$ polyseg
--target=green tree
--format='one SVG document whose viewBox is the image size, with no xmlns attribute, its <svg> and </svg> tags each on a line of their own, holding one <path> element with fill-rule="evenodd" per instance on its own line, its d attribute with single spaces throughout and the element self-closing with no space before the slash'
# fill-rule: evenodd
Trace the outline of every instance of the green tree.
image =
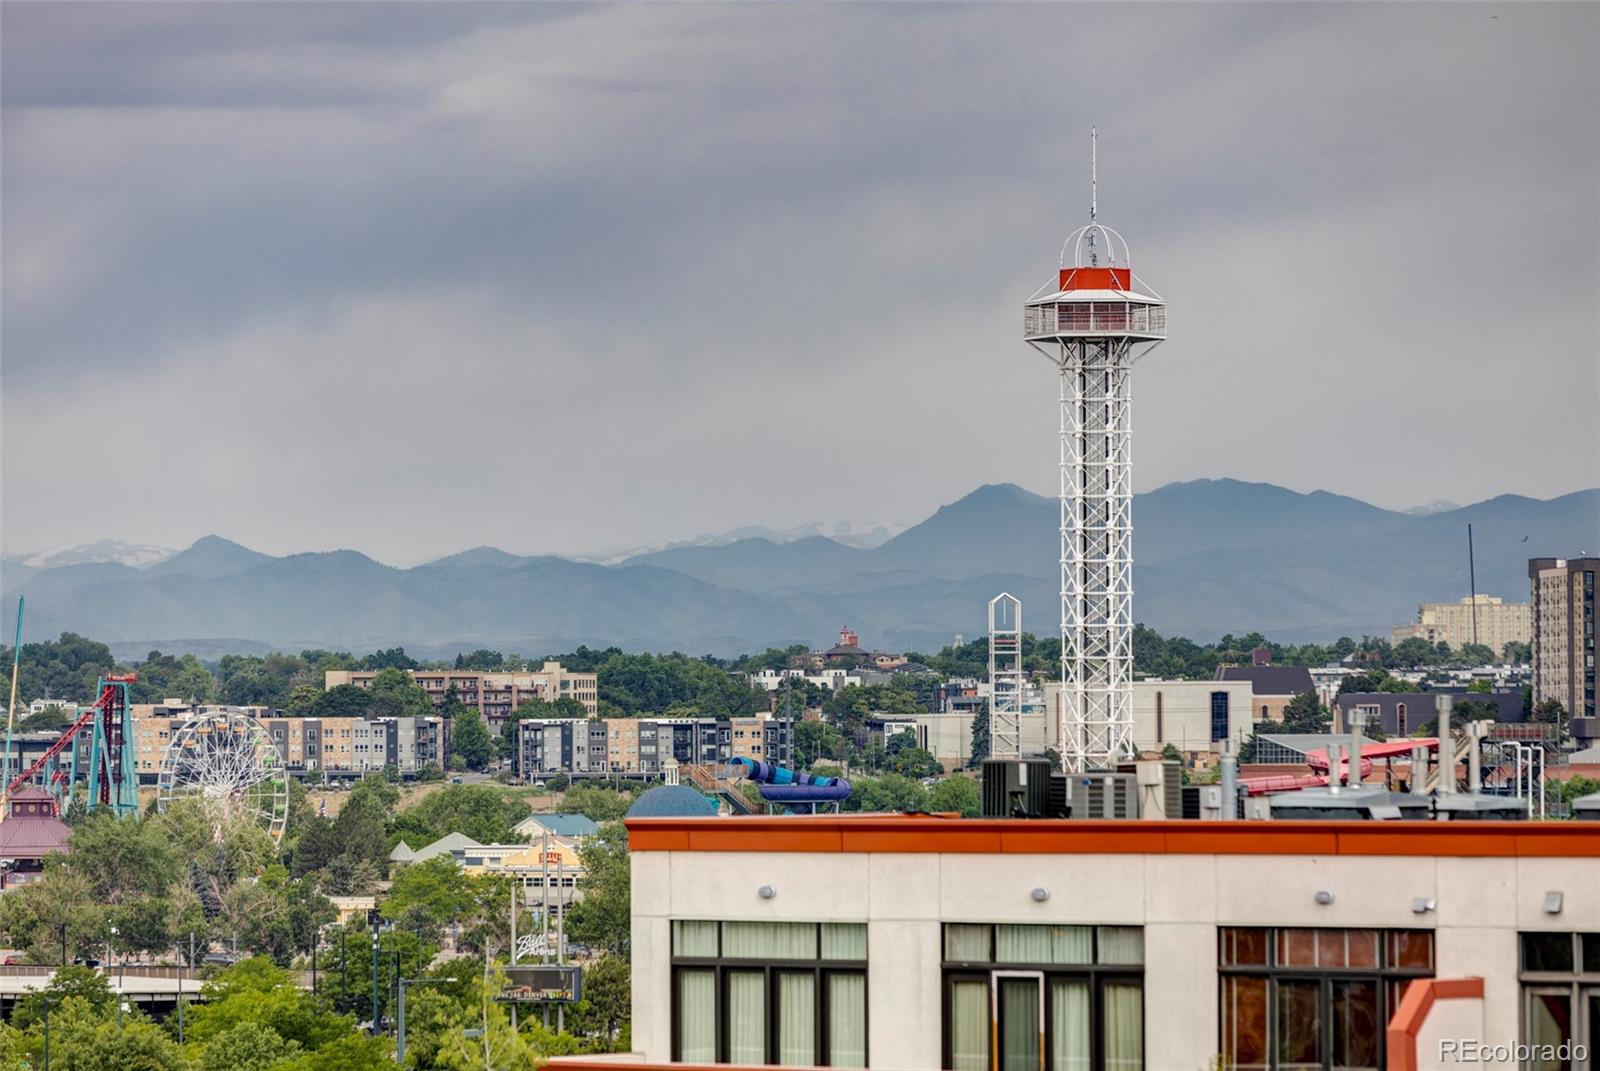
<svg viewBox="0 0 1600 1071">
<path fill-rule="evenodd" d="M 1282 722 L 1287 732 L 1294 733 L 1325 733 L 1331 730 L 1331 716 L 1327 708 L 1323 706 L 1314 691 L 1297 695 L 1286 704 L 1283 711 Z"/>
<path fill-rule="evenodd" d="M 938 813 L 958 813 L 964 818 L 975 818 L 981 814 L 981 787 L 975 778 L 956 775 L 941 779 L 927 791 L 927 810 Z"/>
<path fill-rule="evenodd" d="M 631 925 L 631 884 L 627 832 L 620 822 L 609 822 L 601 826 L 597 834 L 586 839 L 579 852 L 585 875 L 579 881 L 585 897 L 572 906 L 566 924 L 566 934 L 570 939 L 594 949 L 621 956 L 628 954 Z"/>
<path fill-rule="evenodd" d="M 381 906 L 383 916 L 410 931 L 438 935 L 451 920 L 470 914 L 474 904 L 472 892 L 463 881 L 460 868 L 450 855 L 442 855 L 420 862 L 399 867 L 393 879 L 390 893 Z"/>
<path fill-rule="evenodd" d="M 989 757 L 991 745 L 990 740 L 990 718 L 987 702 L 974 717 L 971 728 L 971 757 L 968 764 L 971 767 L 976 767 Z"/>
<path fill-rule="evenodd" d="M 803 720 L 796 723 L 793 728 L 795 761 L 799 768 L 808 769 L 817 761 L 842 759 L 841 749 L 843 741 L 835 727 L 819 720 Z"/>
<path fill-rule="evenodd" d="M 1520 641 L 1509 641 L 1502 647 L 1502 660 L 1507 663 L 1514 664 L 1526 664 L 1531 662 L 1531 645 Z"/>
<path fill-rule="evenodd" d="M 634 801 L 633 795 L 606 788 L 581 784 L 575 784 L 567 788 L 561 801 L 557 806 L 557 812 L 565 814 L 581 814 L 598 823 L 621 820 Z"/>
<path fill-rule="evenodd" d="M 459 757 L 467 768 L 475 771 L 484 769 L 495 755 L 495 743 L 482 717 L 476 710 L 465 709 L 452 720 L 451 741 L 451 757 Z"/>
<path fill-rule="evenodd" d="M 608 1042 L 604 1048 L 611 1049 L 610 1043 L 618 1038 L 631 1021 L 631 970 L 629 960 L 623 956 L 607 954 L 600 957 L 585 969 L 583 981 L 584 1005 L 581 1014 L 582 1029 Z"/>
<path fill-rule="evenodd" d="M 58 732 L 70 726 L 77 720 L 73 713 L 59 705 L 51 705 L 36 713 L 26 715 L 17 722 L 17 730 L 27 732 L 52 731 Z"/>
<path fill-rule="evenodd" d="M 919 782 L 893 773 L 875 777 L 859 778 L 852 781 L 852 795 L 843 802 L 843 810 L 865 812 L 893 812 L 926 811 L 928 807 L 927 792 Z"/>
<path fill-rule="evenodd" d="M 368 690 L 370 694 L 369 717 L 410 717 L 431 715 L 433 711 L 432 703 L 423 689 L 403 670 L 396 668 L 383 668 L 376 673 Z"/>
<path fill-rule="evenodd" d="M 1531 721 L 1552 724 L 1559 724 L 1566 715 L 1564 706 L 1559 699 L 1550 697 L 1534 705 L 1529 716 Z"/>
<path fill-rule="evenodd" d="M 451 832 L 460 832 L 481 843 L 506 843 L 518 840 L 513 827 L 530 813 L 531 808 L 526 801 L 500 788 L 486 785 L 451 785 L 430 793 L 411 806 L 400 811 L 391 825 L 391 832 L 415 847 L 421 847 Z"/>
<path fill-rule="evenodd" d="M 299 1046 L 282 1038 L 271 1027 L 258 1022 L 245 1020 L 238 1023 L 214 1037 L 203 1047 L 200 1065 L 202 1071 L 267 1071 L 280 1061 L 298 1054 Z"/>
<path fill-rule="evenodd" d="M 342 684 L 329 689 L 320 696 L 313 705 L 312 714 L 320 718 L 347 717 L 366 717 L 372 704 L 372 697 L 368 690 L 352 684 Z"/>
</svg>

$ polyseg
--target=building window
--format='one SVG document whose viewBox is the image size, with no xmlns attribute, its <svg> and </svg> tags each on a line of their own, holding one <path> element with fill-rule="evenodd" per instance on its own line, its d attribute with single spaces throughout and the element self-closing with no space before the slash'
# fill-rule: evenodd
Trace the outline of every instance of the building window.
<svg viewBox="0 0 1600 1071">
<path fill-rule="evenodd" d="M 1528 1065 L 1538 1071 L 1600 1071 L 1600 933 L 1541 932 L 1521 934 L 1522 1034 L 1524 1042 L 1533 1047 L 1550 1046 L 1568 1058 L 1536 1059 Z"/>
<path fill-rule="evenodd" d="M 1003 924 L 946 924 L 943 928 L 943 1066 L 957 1071 L 989 1071 L 992 1065 L 1010 1071 L 1029 1069 L 1041 1071 L 1139 1071 L 1143 1066 L 1143 933 L 1142 928 Z"/>
<path fill-rule="evenodd" d="M 1385 1066 L 1384 1031 L 1411 979 L 1433 976 L 1433 933 L 1424 930 L 1225 928 L 1219 930 L 1220 1014 L 1223 1065 L 1257 1071 L 1308 1071 L 1337 1068 L 1341 1071 L 1376 1071 Z"/>
<path fill-rule="evenodd" d="M 1403 736 L 1407 734 L 1407 705 L 1403 702 L 1398 702 L 1396 708 L 1396 735 Z"/>
<path fill-rule="evenodd" d="M 672 924 L 672 1049 L 675 1062 L 756 1065 L 866 1067 L 866 925 L 857 923 L 730 922 L 674 920 Z"/>
<path fill-rule="evenodd" d="M 1229 697 L 1226 691 L 1213 691 L 1210 695 L 1211 738 L 1212 742 L 1227 740 L 1229 733 Z"/>
</svg>

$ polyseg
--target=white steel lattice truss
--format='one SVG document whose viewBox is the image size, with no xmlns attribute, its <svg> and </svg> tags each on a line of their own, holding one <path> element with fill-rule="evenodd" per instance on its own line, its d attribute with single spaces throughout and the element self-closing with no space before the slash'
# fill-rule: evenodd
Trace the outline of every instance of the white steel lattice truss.
<svg viewBox="0 0 1600 1071">
<path fill-rule="evenodd" d="M 1021 642 L 1022 634 L 1020 600 L 1008 593 L 1002 593 L 989 602 L 989 610 L 990 756 L 997 758 L 1017 758 L 1022 754 L 1021 721 L 1023 678 Z"/>
<path fill-rule="evenodd" d="M 1132 753 L 1131 400 L 1131 342 L 1126 338 L 1061 339 L 1057 359 L 1060 377 L 1060 577 L 1063 702 L 1060 741 L 1064 764 L 1073 771 L 1110 767 Z"/>
<path fill-rule="evenodd" d="M 246 712 L 229 710 L 202 714 L 190 719 L 173 736 L 164 755 L 158 779 L 158 809 L 165 812 L 176 801 L 188 799 L 198 802 L 207 812 L 217 833 L 241 821 L 258 825 L 279 842 L 285 829 L 288 805 L 287 774 L 282 759 L 267 730 Z"/>
<path fill-rule="evenodd" d="M 1059 371 L 1060 576 L 1062 691 L 1057 737 L 1064 766 L 1071 772 L 1109 768 L 1133 754 L 1132 677 L 1131 367 L 1166 337 L 1166 303 L 1130 271 L 1126 244 L 1115 230 L 1093 222 L 1066 240 L 1060 276 L 1030 297 L 1024 312 L 1026 341 L 1049 358 Z M 1100 249 L 1105 251 L 1108 267 L 1099 267 Z M 1067 265 L 1068 250 L 1074 250 L 1072 267 Z"/>
</svg>

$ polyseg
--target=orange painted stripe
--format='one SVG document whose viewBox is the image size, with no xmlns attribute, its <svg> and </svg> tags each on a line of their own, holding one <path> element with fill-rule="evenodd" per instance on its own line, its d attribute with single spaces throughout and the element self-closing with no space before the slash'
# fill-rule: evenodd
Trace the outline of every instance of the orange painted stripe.
<svg viewBox="0 0 1600 1071">
<path fill-rule="evenodd" d="M 1596 858 L 1600 860 L 1600 828 L 1592 833 L 1576 830 L 1571 823 L 1272 821 L 1268 822 L 1000 820 L 966 820 L 920 815 L 875 814 L 773 817 L 640 818 L 626 822 L 633 851 L 686 851 L 826 853 L 1162 854 Z"/>
</svg>

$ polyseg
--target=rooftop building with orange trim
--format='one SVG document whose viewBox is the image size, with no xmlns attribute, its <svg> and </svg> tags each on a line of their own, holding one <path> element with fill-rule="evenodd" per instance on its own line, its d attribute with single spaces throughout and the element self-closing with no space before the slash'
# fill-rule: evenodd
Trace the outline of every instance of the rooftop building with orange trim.
<svg viewBox="0 0 1600 1071">
<path fill-rule="evenodd" d="M 724 818 L 641 818 L 628 821 L 632 858 L 633 1056 L 594 1067 L 804 1066 L 1029 1071 L 1198 1071 L 1203 1068 L 1440 1068 L 1441 1042 L 1475 1038 L 1491 1054 L 1473 1068 L 1516 1068 L 1492 1049 L 1580 1035 L 1592 1044 L 1600 1027 L 1600 837 L 1586 823 L 957 819 L 943 816 L 849 815 Z M 551 1066 L 562 1071 L 591 1065 L 570 1057 Z M 1594 1056 L 1559 1066 L 1592 1071 Z"/>
</svg>

